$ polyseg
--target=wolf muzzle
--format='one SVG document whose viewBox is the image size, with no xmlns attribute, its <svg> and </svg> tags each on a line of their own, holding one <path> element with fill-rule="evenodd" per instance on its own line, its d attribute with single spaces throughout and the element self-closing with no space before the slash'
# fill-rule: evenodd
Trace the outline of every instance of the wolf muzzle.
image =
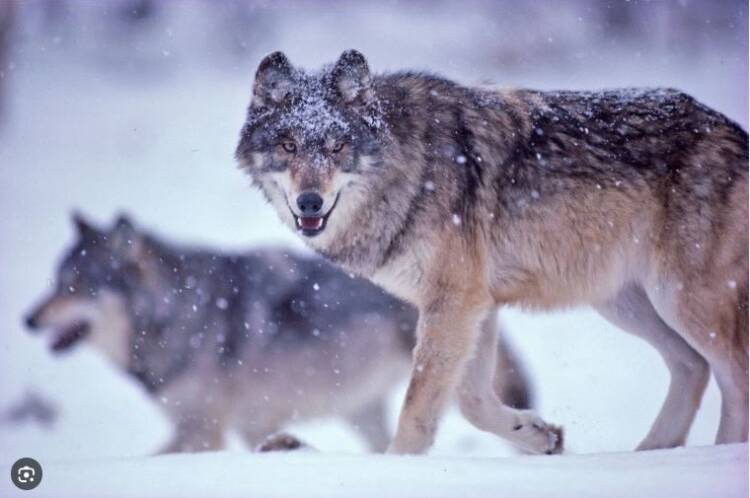
<svg viewBox="0 0 750 498">
<path fill-rule="evenodd" d="M 330 215 L 336 206 L 340 194 L 337 194 L 333 204 L 326 214 L 323 211 L 324 200 L 317 192 L 307 191 L 302 193 L 297 197 L 296 202 L 300 214 L 295 213 L 290 207 L 298 229 L 304 235 L 308 237 L 312 237 L 319 234 L 325 229 L 326 223 Z"/>
</svg>

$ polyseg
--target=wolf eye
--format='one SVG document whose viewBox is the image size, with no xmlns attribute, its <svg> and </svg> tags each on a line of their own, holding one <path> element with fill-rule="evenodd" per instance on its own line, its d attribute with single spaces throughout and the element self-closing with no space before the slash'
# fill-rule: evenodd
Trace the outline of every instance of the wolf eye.
<svg viewBox="0 0 750 498">
<path fill-rule="evenodd" d="M 342 142 L 338 142 L 336 143 L 335 143 L 332 149 L 331 149 L 333 153 L 337 153 L 341 151 L 343 149 L 344 145 L 344 143 Z"/>
<path fill-rule="evenodd" d="M 282 147 L 286 152 L 291 153 L 295 153 L 297 149 L 295 143 L 290 141 L 286 141 L 282 143 Z"/>
</svg>

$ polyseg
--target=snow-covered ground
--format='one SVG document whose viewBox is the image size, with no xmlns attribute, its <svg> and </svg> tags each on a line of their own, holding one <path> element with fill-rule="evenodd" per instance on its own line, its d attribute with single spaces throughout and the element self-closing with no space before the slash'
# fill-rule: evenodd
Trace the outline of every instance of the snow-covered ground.
<svg viewBox="0 0 750 498">
<path fill-rule="evenodd" d="M 39 496 L 457 496 L 747 496 L 747 445 L 662 452 L 603 454 L 631 450 L 647 432 L 666 392 L 668 375 L 656 352 L 585 309 L 532 315 L 509 309 L 503 316 L 514 344 L 527 362 L 535 382 L 539 410 L 546 420 L 565 425 L 568 456 L 559 457 L 519 457 L 504 443 L 471 427 L 450 407 L 429 457 L 400 458 L 362 455 L 363 446 L 355 434 L 334 419 L 308 422 L 289 428 L 321 450 L 320 454 L 248 455 L 235 440 L 227 453 L 141 458 L 162 445 L 170 433 L 167 423 L 142 390 L 93 351 L 82 347 L 67 356 L 51 357 L 45 339 L 28 335 L 20 322 L 24 313 L 48 289 L 58 257 L 73 237 L 68 214 L 76 207 L 104 224 L 120 209 L 132 213 L 136 221 L 172 240 L 232 250 L 275 241 L 301 248 L 296 236 L 286 231 L 234 164 L 232 155 L 258 58 L 272 49 L 285 49 L 293 61 L 312 67 L 335 58 L 344 48 L 359 47 L 377 70 L 413 67 L 443 72 L 466 82 L 491 79 L 501 84 L 554 88 L 595 88 L 632 85 L 678 87 L 722 111 L 747 128 L 747 8 L 738 23 L 745 31 L 737 47 L 726 41 L 687 53 L 664 43 L 652 49 L 617 44 L 586 46 L 555 25 L 543 40 L 565 39 L 577 48 L 573 57 L 533 59 L 506 67 L 473 46 L 488 39 L 481 15 L 469 11 L 403 13 L 390 4 L 315 17 L 289 8 L 273 36 L 259 41 L 247 67 L 221 68 L 177 51 L 157 50 L 169 69 L 158 77 L 138 76 L 139 68 L 28 37 L 14 48 L 7 113 L 0 132 L 0 314 L 4 319 L 0 339 L 0 412 L 31 389 L 50 399 L 59 408 L 59 418 L 50 429 L 32 425 L 0 425 L 0 465 L 5 468 L 22 455 L 37 458 L 46 470 L 43 483 L 34 493 Z M 711 445 L 718 424 L 719 395 L 712 380 L 688 441 L 690 446 Z M 403 391 L 402 385 L 392 396 L 392 427 Z M 168 26 L 175 37 L 196 23 L 192 21 Z M 0 496 L 16 491 L 0 476 Z M 209 40 L 212 33 L 195 32 Z"/>
<path fill-rule="evenodd" d="M 578 456 L 495 458 L 365 456 L 315 453 L 273 454 L 223 453 L 49 463 L 45 466 L 42 484 L 30 496 L 58 496 L 90 498 L 251 497 L 293 497 L 348 498 L 355 497 L 452 498 L 459 496 L 466 498 L 507 496 L 515 498 L 558 497 L 593 498 L 659 497 L 702 498 L 743 498 L 748 496 L 746 473 L 747 461 L 747 444 L 708 448 L 704 447 L 642 453 L 618 453 Z M 14 490 L 9 482 L 0 480 L 0 494 L 5 497 L 26 492 Z"/>
</svg>

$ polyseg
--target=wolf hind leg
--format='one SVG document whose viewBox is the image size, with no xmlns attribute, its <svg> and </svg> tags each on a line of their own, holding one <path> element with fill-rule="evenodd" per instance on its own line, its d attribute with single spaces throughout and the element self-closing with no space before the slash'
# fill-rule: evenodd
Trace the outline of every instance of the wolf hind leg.
<svg viewBox="0 0 750 498">
<path fill-rule="evenodd" d="M 658 314 L 642 287 L 634 284 L 623 288 L 613 299 L 594 307 L 600 314 L 611 323 L 625 331 L 641 338 L 657 349 L 670 372 L 670 382 L 666 398 L 648 434 L 637 447 L 638 450 L 669 448 L 684 445 L 685 441 L 698 409 L 709 378 L 709 367 L 707 361 L 684 340 L 677 332 L 670 328 Z"/>
<path fill-rule="evenodd" d="M 721 345 L 708 348 L 705 354 L 711 365 L 722 395 L 721 413 L 720 422 L 716 438 L 716 444 L 723 444 L 748 441 L 749 404 L 748 351 L 748 303 L 747 280 L 743 290 L 737 286 L 740 297 L 737 305 L 724 308 L 726 313 L 718 328 L 723 332 L 723 341 L 730 354 L 723 353 Z"/>
<path fill-rule="evenodd" d="M 740 362 L 735 365 L 730 365 L 716 371 L 716 378 L 722 395 L 721 414 L 719 427 L 716 438 L 716 444 L 724 444 L 748 441 L 748 383 L 746 367 L 738 366 Z"/>
<path fill-rule="evenodd" d="M 493 380 L 493 375 L 503 375 L 498 371 L 498 341 L 496 312 L 492 312 L 482 323 L 480 336 L 475 354 L 468 363 L 463 377 L 457 389 L 459 404 L 462 413 L 468 421 L 481 430 L 491 432 L 508 441 L 522 450 L 534 454 L 550 454 L 562 452 L 563 446 L 562 429 L 546 423 L 532 411 L 516 409 L 506 405 L 502 402 L 493 384 L 497 385 L 497 380 Z"/>
<path fill-rule="evenodd" d="M 743 442 L 748 440 L 748 298 L 746 270 L 743 271 L 744 281 L 736 281 L 733 285 L 708 283 L 704 286 L 695 285 L 693 292 L 680 292 L 671 295 L 664 292 L 656 292 L 652 300 L 661 314 L 672 317 L 675 329 L 707 360 L 714 374 L 722 396 L 720 423 L 716 438 L 716 444 Z"/>
<path fill-rule="evenodd" d="M 386 416 L 387 404 L 385 397 L 380 397 L 366 404 L 345 417 L 349 423 L 366 441 L 371 451 L 381 453 L 385 451 L 390 441 L 391 436 L 387 426 L 387 418 Z"/>
</svg>

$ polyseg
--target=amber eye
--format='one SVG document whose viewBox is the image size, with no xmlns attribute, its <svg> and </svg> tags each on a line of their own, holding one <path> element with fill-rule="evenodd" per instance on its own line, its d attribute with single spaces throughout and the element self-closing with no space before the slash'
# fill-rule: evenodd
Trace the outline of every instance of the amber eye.
<svg viewBox="0 0 750 498">
<path fill-rule="evenodd" d="M 333 153 L 337 153 L 341 151 L 343 149 L 344 145 L 344 143 L 342 142 L 338 142 L 336 143 L 335 143 L 332 149 L 331 149 Z"/>
<path fill-rule="evenodd" d="M 295 153 L 297 149 L 295 143 L 290 141 L 282 142 L 282 146 L 285 151 L 289 153 Z"/>
</svg>

